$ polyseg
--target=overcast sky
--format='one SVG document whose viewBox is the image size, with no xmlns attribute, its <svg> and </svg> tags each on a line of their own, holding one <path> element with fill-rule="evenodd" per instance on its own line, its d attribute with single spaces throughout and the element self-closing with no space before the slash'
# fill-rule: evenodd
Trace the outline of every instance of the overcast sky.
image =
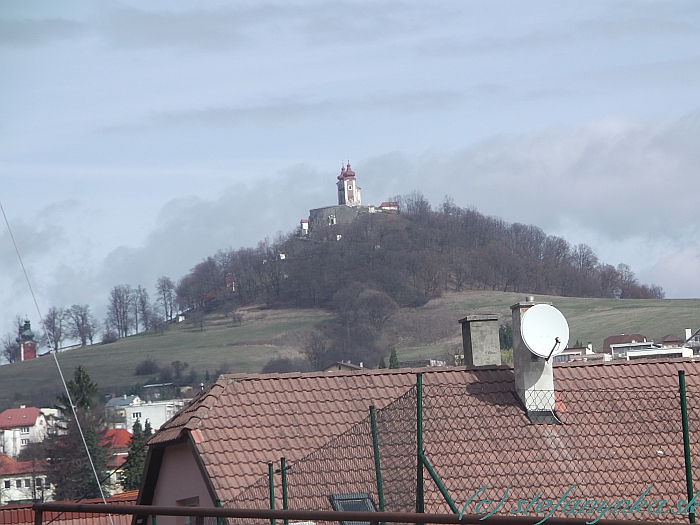
<svg viewBox="0 0 700 525">
<path fill-rule="evenodd" d="M 0 4 L 0 196 L 42 309 L 87 302 L 101 319 L 110 287 L 121 283 L 151 288 L 161 274 L 177 280 L 200 260 L 222 248 L 252 246 L 265 237 L 292 230 L 310 209 L 336 203 L 335 178 L 344 159 L 352 162 L 365 205 L 419 189 L 435 205 L 448 193 L 458 205 L 511 221 L 534 224 L 575 244 L 588 243 L 605 263 L 629 263 L 642 282 L 662 285 L 668 297 L 700 297 L 700 206 L 696 197 L 700 166 L 700 4 L 696 0 L 659 2 L 406 1 L 308 2 L 30 2 L 6 0 Z M 38 320 L 5 224 L 0 229 L 0 334 L 10 331 L 16 314 Z"/>
</svg>

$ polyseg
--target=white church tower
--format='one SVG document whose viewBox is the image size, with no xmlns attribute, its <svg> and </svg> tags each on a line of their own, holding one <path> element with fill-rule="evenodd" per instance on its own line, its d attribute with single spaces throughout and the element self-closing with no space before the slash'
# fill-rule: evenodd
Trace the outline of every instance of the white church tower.
<svg viewBox="0 0 700 525">
<path fill-rule="evenodd" d="M 351 168 L 349 161 L 348 160 L 347 167 L 343 166 L 337 182 L 338 190 L 338 205 L 357 206 L 361 206 L 361 200 L 360 189 L 356 184 L 355 173 Z"/>
</svg>

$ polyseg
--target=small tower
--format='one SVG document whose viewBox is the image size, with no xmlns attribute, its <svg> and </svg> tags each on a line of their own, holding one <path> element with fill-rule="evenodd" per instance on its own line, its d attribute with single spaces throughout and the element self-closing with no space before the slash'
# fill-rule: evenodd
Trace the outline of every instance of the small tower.
<svg viewBox="0 0 700 525">
<path fill-rule="evenodd" d="M 356 185 L 355 173 L 351 168 L 349 161 L 348 161 L 347 166 L 343 166 L 337 182 L 338 190 L 338 205 L 356 206 L 360 206 L 361 204 L 360 188 Z"/>
<path fill-rule="evenodd" d="M 24 361 L 37 358 L 37 344 L 34 340 L 34 334 L 31 329 L 30 321 L 26 318 L 23 325 L 19 327 L 17 342 L 20 346 L 20 360 Z"/>
</svg>

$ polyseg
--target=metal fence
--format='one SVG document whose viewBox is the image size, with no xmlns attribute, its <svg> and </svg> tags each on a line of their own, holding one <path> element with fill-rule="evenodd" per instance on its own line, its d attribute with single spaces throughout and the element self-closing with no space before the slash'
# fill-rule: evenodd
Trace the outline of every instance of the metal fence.
<svg viewBox="0 0 700 525">
<path fill-rule="evenodd" d="M 543 410 L 527 412 L 517 393 L 504 387 L 476 387 L 472 385 L 423 385 L 418 374 L 416 386 L 380 410 L 368 409 L 367 418 L 299 461 L 271 464 L 258 481 L 223 505 L 230 508 L 387 511 L 468 514 L 509 517 L 526 516 L 581 518 L 591 523 L 601 519 L 645 520 L 675 522 L 693 520 L 690 458 L 700 452 L 699 436 L 700 392 L 619 389 L 562 391 L 542 393 Z M 687 401 L 687 418 L 682 417 L 683 401 Z"/>
</svg>

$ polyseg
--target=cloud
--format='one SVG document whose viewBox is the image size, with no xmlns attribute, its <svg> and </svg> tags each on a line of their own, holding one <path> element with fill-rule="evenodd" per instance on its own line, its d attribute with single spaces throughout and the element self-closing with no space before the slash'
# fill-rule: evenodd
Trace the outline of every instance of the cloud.
<svg viewBox="0 0 700 525">
<path fill-rule="evenodd" d="M 101 130 L 109 133 L 128 132 L 144 130 L 150 127 L 185 127 L 190 126 L 221 127 L 236 126 L 242 124 L 260 124 L 306 120 L 330 116 L 344 116 L 351 112 L 364 113 L 374 113 L 378 111 L 384 111 L 392 113 L 413 113 L 425 111 L 442 111 L 454 108 L 464 100 L 462 93 L 446 91 L 422 91 L 384 95 L 377 95 L 360 98 L 342 99 L 329 99 L 318 102 L 308 102 L 291 99 L 280 100 L 249 107 L 223 107 L 176 111 L 166 111 L 154 113 L 143 122 L 105 126 Z"/>
<path fill-rule="evenodd" d="M 218 52 L 263 43 L 268 39 L 295 34 L 303 36 L 312 45 L 337 45 L 348 46 L 375 40 L 409 29 L 414 26 L 403 14 L 413 10 L 403 3 L 366 3 L 325 2 L 304 4 L 272 3 L 228 6 L 204 9 L 174 10 L 150 10 L 126 7 L 104 10 L 99 25 L 102 36 L 118 47 L 133 48 L 180 47 Z"/>
<path fill-rule="evenodd" d="M 14 47 L 18 48 L 46 46 L 58 40 L 70 39 L 85 33 L 86 29 L 84 24 L 73 20 L 57 19 L 42 19 L 38 20 L 24 19 L 18 20 L 5 18 L 0 20 L 0 47 Z"/>
</svg>

